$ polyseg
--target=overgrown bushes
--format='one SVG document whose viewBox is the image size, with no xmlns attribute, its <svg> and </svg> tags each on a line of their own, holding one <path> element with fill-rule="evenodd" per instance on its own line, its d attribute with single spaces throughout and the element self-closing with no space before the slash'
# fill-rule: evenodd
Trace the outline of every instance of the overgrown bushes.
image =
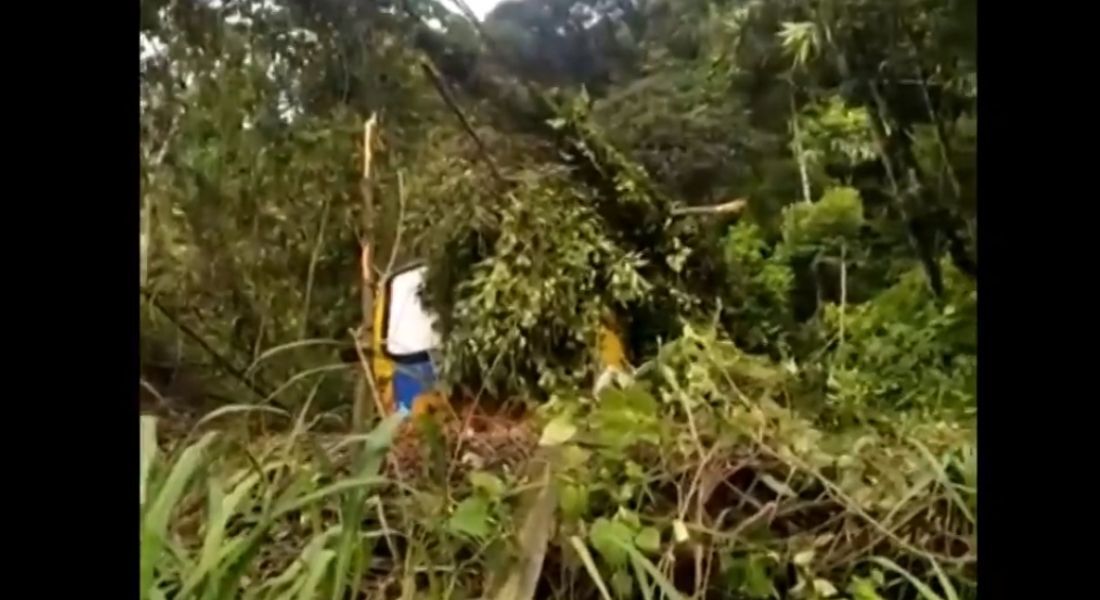
<svg viewBox="0 0 1100 600">
<path fill-rule="evenodd" d="M 541 409 L 542 437 L 527 438 L 529 461 L 485 469 L 506 446 L 486 444 L 484 435 L 467 436 L 458 464 L 454 437 L 438 437 L 425 428 L 413 444 L 426 450 L 417 461 L 383 468 L 383 455 L 395 430 L 392 421 L 366 437 L 317 436 L 300 416 L 291 433 L 245 443 L 253 460 L 231 451 L 233 441 L 207 434 L 166 463 L 149 453 L 151 440 L 143 443 L 143 583 L 150 598 L 186 587 L 207 598 L 266 598 L 288 593 L 326 596 L 349 585 L 374 598 L 392 592 L 444 598 L 507 598 L 530 575 L 546 598 L 586 597 L 601 587 L 616 597 L 709 597 L 895 598 L 915 589 L 925 598 L 974 597 L 976 471 L 972 427 L 940 420 L 912 418 L 827 428 L 788 401 L 795 372 L 741 351 L 711 330 L 688 328 L 623 387 L 610 388 L 596 398 L 584 394 L 556 397 Z"/>
<path fill-rule="evenodd" d="M 525 18 L 571 24 L 580 13 L 629 34 L 629 70 L 610 72 L 598 90 L 537 90 L 519 63 L 496 60 L 472 27 L 433 2 L 345 11 L 293 2 L 143 2 L 143 35 L 161 45 L 143 60 L 143 335 L 146 367 L 166 356 L 204 371 L 202 395 L 237 404 L 212 415 L 293 414 L 289 427 L 194 435 L 172 452 L 155 457 L 145 428 L 142 468 L 142 593 L 150 598 L 388 597 L 527 599 L 634 597 L 969 598 L 975 596 L 975 384 L 976 364 L 975 77 L 971 45 L 955 24 L 970 2 L 847 2 L 843 11 L 799 0 L 737 3 L 685 0 L 628 11 L 622 2 L 555 3 L 557 13 L 531 11 Z M 391 420 L 367 437 L 321 434 L 350 404 L 350 385 L 333 375 L 355 373 L 336 356 L 358 322 L 362 220 L 360 121 L 373 111 L 382 115 L 372 191 L 376 268 L 423 257 L 431 267 L 426 301 L 441 312 L 444 380 L 530 401 L 538 409 L 529 431 L 497 436 L 441 415 L 399 434 Z M 596 327 L 609 314 L 625 326 L 634 364 L 620 386 L 589 394 Z M 416 63 L 425 57 L 437 66 L 452 97 L 444 101 Z M 697 211 L 734 198 L 747 199 L 742 213 Z M 499 31 L 527 7 L 498 13 Z M 525 35 L 495 41 L 499 47 L 532 41 Z M 480 414 L 476 418 L 514 425 L 510 416 Z"/>
</svg>

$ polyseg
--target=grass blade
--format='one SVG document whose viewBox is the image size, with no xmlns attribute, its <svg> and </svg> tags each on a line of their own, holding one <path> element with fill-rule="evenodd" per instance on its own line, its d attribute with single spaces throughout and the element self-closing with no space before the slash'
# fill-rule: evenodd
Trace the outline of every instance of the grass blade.
<svg viewBox="0 0 1100 600">
<path fill-rule="evenodd" d="M 274 414 L 289 419 L 290 415 L 284 410 L 275 407 L 263 405 L 241 404 L 234 404 L 221 407 L 211 412 L 198 421 L 194 427 L 196 429 L 214 420 L 227 415 L 242 413 L 259 412 L 265 412 Z"/>
<path fill-rule="evenodd" d="M 275 398 L 298 382 L 304 379 L 316 374 L 348 369 L 349 365 L 342 363 L 335 363 L 324 365 L 299 372 L 289 378 L 275 390 L 268 395 L 261 404 L 266 405 L 272 402 Z"/>
<path fill-rule="evenodd" d="M 157 418 L 152 416 L 142 416 L 140 422 L 140 506 L 144 507 L 146 498 L 147 482 L 152 465 L 158 452 L 156 430 Z"/>
<path fill-rule="evenodd" d="M 951 481 L 941 461 L 937 460 L 927 446 L 916 439 L 909 439 L 910 443 L 918 450 L 933 469 L 937 477 L 960 511 L 971 524 L 976 524 L 976 520 L 956 488 L 955 484 Z"/>
<path fill-rule="evenodd" d="M 343 505 L 341 519 L 343 529 L 338 547 L 331 599 L 338 600 L 344 596 L 349 567 L 354 564 L 363 569 L 366 561 L 355 555 L 363 550 L 358 537 L 365 497 L 365 490 L 357 490 L 347 496 Z M 383 459 L 395 436 L 399 426 L 404 419 L 403 415 L 396 413 L 381 421 L 366 437 L 356 459 L 353 474 L 357 479 L 351 481 L 377 481 L 386 479 L 377 476 L 381 469 Z"/>
<path fill-rule="evenodd" d="M 325 545 L 338 531 L 338 527 L 332 527 L 314 538 L 309 542 L 299 555 L 283 572 L 258 586 L 257 591 L 263 591 L 276 592 L 285 587 L 290 586 L 288 589 L 284 590 L 280 597 L 292 598 L 304 585 L 306 581 L 298 579 L 303 570 L 313 563 L 314 557 L 322 551 Z"/>
<path fill-rule="evenodd" d="M 644 600 L 653 600 L 653 596 L 652 589 L 645 577 L 645 571 L 643 566 L 636 560 L 632 560 L 631 565 L 643 596 Z"/>
<path fill-rule="evenodd" d="M 679 592 L 671 582 L 656 568 L 651 561 L 632 545 L 622 544 L 623 549 L 631 556 L 632 561 L 642 568 L 648 574 L 667 597 L 676 600 L 686 600 L 686 596 Z M 645 582 L 639 582 L 644 586 Z"/>
<path fill-rule="evenodd" d="M 324 576 L 329 564 L 336 556 L 336 552 L 332 550 L 323 550 L 315 555 L 309 563 L 308 574 L 305 584 L 300 591 L 298 595 L 298 600 L 314 600 L 317 596 L 317 591 Z"/>
<path fill-rule="evenodd" d="M 347 491 L 388 483 L 389 479 L 379 476 L 374 476 L 343 480 L 329 485 L 316 491 L 299 497 L 284 504 L 274 512 L 277 518 L 291 511 L 299 510 L 319 500 Z"/>
<path fill-rule="evenodd" d="M 228 495 L 223 494 L 217 482 L 211 481 L 206 534 L 202 546 L 199 563 L 181 592 L 179 597 L 188 597 L 188 593 L 194 589 L 208 573 L 214 572 L 218 564 L 232 552 L 236 545 L 226 545 L 224 537 L 227 524 L 231 516 L 236 513 L 238 506 L 259 481 L 258 475 L 252 474 L 239 483 Z M 212 587 L 217 585 L 216 576 L 211 583 Z"/>
<path fill-rule="evenodd" d="M 176 462 L 163 486 L 159 490 L 143 519 L 141 539 L 140 578 L 140 593 L 142 598 L 148 598 L 152 588 L 156 561 L 160 558 L 161 551 L 165 543 L 171 512 L 183 494 L 188 482 L 201 465 L 204 450 L 215 438 L 217 434 L 213 432 L 207 434 L 197 442 L 186 448 Z"/>
<path fill-rule="evenodd" d="M 613 600 L 588 549 L 583 541 L 578 536 L 570 536 L 570 543 L 577 552 L 583 563 L 587 572 L 593 580 L 603 599 L 604 600 Z"/>
<path fill-rule="evenodd" d="M 947 600 L 959 600 L 958 595 L 951 581 L 936 560 L 930 557 L 931 562 L 934 570 L 943 590 Z"/>
<path fill-rule="evenodd" d="M 909 572 L 896 563 L 886 558 L 880 557 L 871 557 L 869 560 L 879 565 L 904 577 L 919 593 L 924 600 L 946 600 L 938 594 L 937 594 L 926 584 L 922 582 Z"/>
<path fill-rule="evenodd" d="M 246 376 L 252 375 L 261 363 L 280 353 L 302 347 L 317 346 L 342 346 L 346 343 L 334 339 L 316 338 L 297 341 L 270 348 L 259 355 L 245 371 Z"/>
<path fill-rule="evenodd" d="M 300 498 L 305 490 L 310 489 L 312 476 L 307 472 L 300 472 L 274 497 L 264 494 L 260 521 L 248 535 L 234 540 L 227 549 L 219 563 L 224 566 L 220 579 L 220 588 L 217 597 L 222 598 L 236 597 L 234 587 L 258 553 L 263 544 L 268 533 L 279 517 L 283 516 L 286 510 L 294 510 L 292 499 Z M 270 465 L 261 468 L 264 473 L 269 469 Z M 269 488 L 268 493 L 274 493 L 273 484 Z M 284 510 L 277 508 L 290 506 Z"/>
</svg>

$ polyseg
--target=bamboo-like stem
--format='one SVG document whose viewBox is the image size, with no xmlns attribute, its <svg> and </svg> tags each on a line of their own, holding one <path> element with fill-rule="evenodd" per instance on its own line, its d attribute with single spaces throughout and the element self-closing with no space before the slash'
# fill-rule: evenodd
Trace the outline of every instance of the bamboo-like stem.
<svg viewBox="0 0 1100 600">
<path fill-rule="evenodd" d="M 362 200 L 361 227 L 362 243 L 361 264 L 361 324 L 356 342 L 357 349 L 362 356 L 362 348 L 368 346 L 373 336 L 374 282 L 372 255 L 374 213 L 373 192 L 371 177 L 373 154 L 373 144 L 378 115 L 374 113 L 364 123 L 363 146 L 363 168 L 360 186 Z M 353 410 L 353 428 L 360 430 L 365 428 L 366 409 L 372 397 L 371 391 L 375 388 L 372 372 L 367 366 L 366 361 L 362 361 L 363 369 L 357 380 Z"/>
</svg>

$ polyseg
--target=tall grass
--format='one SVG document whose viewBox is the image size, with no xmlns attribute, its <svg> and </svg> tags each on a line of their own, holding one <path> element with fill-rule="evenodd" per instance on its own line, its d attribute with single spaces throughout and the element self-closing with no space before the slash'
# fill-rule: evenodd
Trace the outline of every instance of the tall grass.
<svg viewBox="0 0 1100 600">
<path fill-rule="evenodd" d="M 362 528 L 363 508 L 371 495 L 388 482 L 380 474 L 383 457 L 392 441 L 401 417 L 394 415 L 356 442 L 353 471 L 331 482 L 302 457 L 302 435 L 286 435 L 259 457 L 220 433 L 210 432 L 166 457 L 157 448 L 155 418 L 141 418 L 141 534 L 140 597 L 144 599 L 174 598 L 199 598 L 204 600 L 309 598 L 354 596 L 369 565 L 369 551 L 376 533 Z M 336 510 L 336 524 L 330 526 L 321 516 L 321 510 Z M 277 550 L 288 551 L 288 545 L 299 550 L 280 562 Z"/>
</svg>

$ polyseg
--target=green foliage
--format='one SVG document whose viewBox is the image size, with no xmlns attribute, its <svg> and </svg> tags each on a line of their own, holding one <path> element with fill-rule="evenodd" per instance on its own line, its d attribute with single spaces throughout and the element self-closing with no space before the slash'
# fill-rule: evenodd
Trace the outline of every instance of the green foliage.
<svg viewBox="0 0 1100 600">
<path fill-rule="evenodd" d="M 841 308 L 834 305 L 827 307 L 825 320 L 830 333 L 841 338 L 827 360 L 829 371 L 829 399 L 844 415 L 865 414 L 869 410 L 899 410 L 918 409 L 926 411 L 960 410 L 972 413 L 976 407 L 976 291 L 969 280 L 945 263 L 944 268 L 950 274 L 947 298 L 940 301 L 932 296 L 919 271 L 910 271 L 898 284 L 864 304 Z"/>
<path fill-rule="evenodd" d="M 974 490 L 972 483 L 973 431 L 960 425 L 908 418 L 889 423 L 837 425 L 817 411 L 806 413 L 782 404 L 803 373 L 742 352 L 714 332 L 687 328 L 683 336 L 666 346 L 656 361 L 640 367 L 634 383 L 594 402 L 558 400 L 552 410 L 569 412 L 579 431 L 563 449 L 579 456 L 558 463 L 565 515 L 588 522 L 587 538 L 598 561 L 599 578 L 613 590 L 625 591 L 627 579 L 621 573 L 634 569 L 631 552 L 664 552 L 661 530 L 671 524 L 674 538 L 708 536 L 707 530 L 689 529 L 677 521 L 668 497 L 694 493 L 689 476 L 719 455 L 751 469 L 756 483 L 731 484 L 751 487 L 758 501 L 778 502 L 781 507 L 814 499 L 839 502 L 838 510 L 859 511 L 875 520 L 906 513 L 938 496 L 972 535 Z M 895 597 L 897 579 L 888 587 L 882 573 L 851 575 L 834 562 L 845 553 L 841 537 L 856 534 L 845 525 L 836 530 L 828 526 L 809 537 L 799 526 L 789 531 L 752 522 L 770 514 L 768 506 L 758 506 L 726 521 L 737 524 L 738 535 L 709 540 L 721 560 L 711 585 L 753 598 L 767 598 L 805 592 L 828 598 L 846 587 L 861 597 Z M 634 415 L 636 434 L 626 426 L 613 435 L 603 414 Z M 947 585 L 962 586 L 964 575 L 955 571 Z M 649 429 L 642 425 L 647 417 L 660 425 Z M 579 490 L 583 483 L 585 502 L 582 511 Z M 795 570 L 796 579 L 787 579 L 788 568 Z M 652 585 L 656 580 L 647 580 L 629 585 Z M 647 454 L 646 448 L 661 449 L 654 455 Z M 739 511 L 722 502 L 724 510 Z"/>
<path fill-rule="evenodd" d="M 623 250 L 601 227 L 601 220 L 574 191 L 545 185 L 529 187 L 521 201 L 505 209 L 490 255 L 473 265 L 469 276 L 455 287 L 456 298 L 444 347 L 443 373 L 453 381 L 480 379 L 492 390 L 537 389 L 548 390 L 582 381 L 594 367 L 590 354 L 597 326 L 607 306 L 625 307 L 640 300 L 650 287 L 639 271 L 644 264 L 640 257 Z"/>
<path fill-rule="evenodd" d="M 604 518 L 599 518 L 592 524 L 589 535 L 591 543 L 606 563 L 613 569 L 620 569 L 626 566 L 628 555 L 626 548 L 633 544 L 634 534 L 629 526 L 619 519 L 611 520 Z"/>
<path fill-rule="evenodd" d="M 725 240 L 725 259 L 729 281 L 724 301 L 729 303 L 727 310 L 729 325 L 736 338 L 749 348 L 766 349 L 783 349 L 786 345 L 784 337 L 793 325 L 790 304 L 794 274 L 785 257 L 770 249 L 760 228 L 749 221 L 742 221 L 731 228 Z"/>
<path fill-rule="evenodd" d="M 271 598 L 288 591 L 319 590 L 322 594 L 358 579 L 338 576 L 345 570 L 385 565 L 405 593 L 452 589 L 441 597 L 479 597 L 480 575 L 501 568 L 513 538 L 531 535 L 511 518 L 512 497 L 548 483 L 557 490 L 560 528 L 548 531 L 548 544 L 571 544 L 586 569 L 566 573 L 581 590 L 595 580 L 620 597 L 660 590 L 669 597 L 685 597 L 693 590 L 678 588 L 658 560 L 686 539 L 700 541 L 716 562 L 711 578 L 697 582 L 698 590 L 734 590 L 747 598 L 770 598 L 804 588 L 820 594 L 844 588 L 858 598 L 894 597 L 899 588 L 922 589 L 924 574 L 862 571 L 860 539 L 880 532 L 867 519 L 889 524 L 894 515 L 912 515 L 921 528 L 908 537 L 920 550 L 888 540 L 876 550 L 890 563 L 911 565 L 936 549 L 936 536 L 949 535 L 973 551 L 975 488 L 973 429 L 923 418 L 838 428 L 815 421 L 819 415 L 780 405 L 797 372 L 739 350 L 714 331 L 688 327 L 682 337 L 666 345 L 655 361 L 638 368 L 634 383 L 604 391 L 600 398 L 559 398 L 546 406 L 549 416 L 542 459 L 553 465 L 549 480 L 516 478 L 505 473 L 481 470 L 468 473 L 468 484 L 412 480 L 395 487 L 374 476 L 395 423 L 387 423 L 367 438 L 322 436 L 299 430 L 265 448 L 250 448 L 258 467 L 227 445 L 216 455 L 208 451 L 219 440 L 210 435 L 171 464 L 152 458 L 149 496 L 154 506 L 172 487 L 162 481 L 188 482 L 175 504 L 168 530 L 173 550 L 158 552 L 155 586 L 169 594 L 179 580 L 207 590 L 205 564 L 220 574 L 227 568 L 219 558 L 204 564 L 202 556 L 217 556 L 268 532 L 266 550 L 242 563 L 240 584 L 210 597 Z M 853 518 L 810 521 L 821 527 L 809 538 L 800 524 L 805 506 L 822 507 L 826 516 L 847 511 Z M 969 589 L 965 572 L 940 564 L 937 588 Z M 367 554 L 341 562 L 343 532 L 355 531 Z M 351 445 L 361 448 L 350 470 L 325 465 L 317 456 L 341 464 L 336 448 Z M 689 521 L 684 523 L 677 505 L 696 494 L 703 494 Z M 752 501 L 710 503 L 728 485 Z M 407 540 L 397 562 L 388 562 L 389 536 Z M 722 485 L 697 487 L 697 477 L 718 477 Z M 714 467 L 739 464 L 734 476 Z M 798 573 L 795 581 L 785 577 L 790 568 Z M 418 584 L 414 573 L 431 573 Z M 320 453 L 300 451 L 312 446 L 323 448 Z M 256 473 L 273 477 L 262 483 Z"/>
<path fill-rule="evenodd" d="M 534 589 L 575 590 L 578 597 L 838 597 L 972 597 L 976 502 L 975 403 L 976 291 L 964 263 L 976 263 L 976 82 L 972 2 L 940 0 L 847 3 L 573 0 L 503 3 L 485 25 L 493 41 L 436 1 L 411 2 L 394 12 L 372 3 L 142 2 L 142 36 L 155 48 L 142 60 L 142 365 L 201 370 L 204 390 L 259 407 L 229 407 L 214 416 L 284 413 L 266 404 L 304 405 L 291 431 L 245 440 L 222 431 L 159 454 L 151 420 L 142 423 L 142 597 L 486 597 L 486 573 L 521 572 Z M 530 470 L 480 469 L 456 478 L 441 422 L 416 430 L 431 455 L 430 476 L 391 482 L 379 476 L 395 421 L 364 437 L 305 432 L 310 406 L 347 408 L 350 389 L 337 377 L 336 348 L 360 320 L 359 247 L 363 224 L 361 125 L 373 111 L 382 115 L 372 183 L 375 267 L 425 258 L 430 266 L 426 301 L 441 314 L 445 381 L 541 399 L 547 421 Z M 588 392 L 596 325 L 610 311 L 625 323 L 636 368 L 593 398 Z M 418 67 L 424 55 L 435 64 L 479 142 L 460 124 Z M 673 216 L 673 208 L 744 198 L 749 206 L 742 215 Z M 697 548 L 709 566 L 689 590 L 671 567 Z M 558 512 L 519 520 L 512 511 L 532 489 Z M 944 294 L 929 292 L 930 265 L 944 272 Z M 818 201 L 801 203 L 804 182 Z"/>
<path fill-rule="evenodd" d="M 784 22 L 778 34 L 781 40 L 784 51 L 793 57 L 796 66 L 803 66 L 808 62 L 812 55 L 820 51 L 821 43 L 821 35 L 817 26 L 811 22 Z"/>
<path fill-rule="evenodd" d="M 777 593 L 774 584 L 774 561 L 762 554 L 752 554 L 742 557 L 724 557 L 721 575 L 729 589 L 734 590 L 752 600 L 763 600 L 776 597 Z"/>
<path fill-rule="evenodd" d="M 700 69 L 695 63 L 681 63 L 632 82 L 595 103 L 593 113 L 615 146 L 630 150 L 630 156 L 638 161 L 655 180 L 676 196 L 694 204 L 723 201 L 745 192 L 753 183 L 752 164 L 747 160 L 753 150 L 772 141 L 749 129 L 748 112 L 739 103 L 728 98 L 728 90 L 706 70 Z"/>
<path fill-rule="evenodd" d="M 804 256 L 837 251 L 842 243 L 853 241 L 858 235 L 864 223 L 862 201 L 858 190 L 850 188 L 834 188 L 827 191 L 819 201 L 814 203 L 798 203 L 790 205 L 784 212 L 783 235 L 784 250 L 792 256 Z"/>
<path fill-rule="evenodd" d="M 598 406 L 591 416 L 597 442 L 606 447 L 620 451 L 641 442 L 656 444 L 660 441 L 660 425 L 656 400 L 644 390 L 639 388 L 631 388 L 626 390 L 610 389 L 603 392 L 600 397 Z"/>
<path fill-rule="evenodd" d="M 832 95 L 823 102 L 805 106 L 798 116 L 803 156 L 812 163 L 820 165 L 840 164 L 850 168 L 876 159 L 876 155 L 870 114 L 867 108 L 847 106 L 841 98 Z"/>
<path fill-rule="evenodd" d="M 472 496 L 459 503 L 449 521 L 449 529 L 456 534 L 469 536 L 475 538 L 483 538 L 489 535 L 491 531 L 490 522 L 489 501 L 481 496 Z"/>
</svg>

